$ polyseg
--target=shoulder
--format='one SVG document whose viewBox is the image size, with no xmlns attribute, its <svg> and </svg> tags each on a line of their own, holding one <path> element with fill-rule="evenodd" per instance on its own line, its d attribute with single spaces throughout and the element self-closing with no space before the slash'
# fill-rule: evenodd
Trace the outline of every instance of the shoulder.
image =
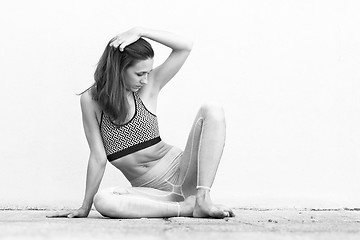
<svg viewBox="0 0 360 240">
<path fill-rule="evenodd" d="M 90 89 L 86 91 L 82 94 L 81 93 L 80 100 L 81 106 L 88 107 L 92 106 L 94 101 L 92 98 Z"/>
<path fill-rule="evenodd" d="M 86 137 L 90 148 L 91 153 L 96 158 L 101 160 L 101 162 L 106 162 L 106 155 L 102 141 L 100 132 L 99 123 L 99 108 L 97 102 L 93 99 L 89 90 L 85 91 L 80 97 L 83 124 Z M 100 113 L 101 115 L 101 110 Z"/>
<path fill-rule="evenodd" d="M 80 103 L 83 114 L 88 117 L 95 116 L 97 119 L 99 121 L 101 113 L 101 110 L 98 104 L 92 97 L 90 89 L 89 89 L 80 96 Z"/>
</svg>

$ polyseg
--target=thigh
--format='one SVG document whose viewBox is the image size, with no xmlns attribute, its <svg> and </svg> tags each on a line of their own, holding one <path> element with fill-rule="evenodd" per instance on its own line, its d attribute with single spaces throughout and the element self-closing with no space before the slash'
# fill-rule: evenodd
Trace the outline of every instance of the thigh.
<svg viewBox="0 0 360 240">
<path fill-rule="evenodd" d="M 167 217 L 179 215 L 180 205 L 173 200 L 172 194 L 168 192 L 150 188 L 136 187 L 129 187 L 125 188 L 121 187 L 113 187 L 101 191 L 95 195 L 94 201 L 94 205 L 97 211 L 105 217 L 118 218 L 130 218 L 153 217 Z"/>
<path fill-rule="evenodd" d="M 172 192 L 162 190 L 154 189 L 156 188 L 142 187 L 113 187 L 115 188 L 111 188 L 112 193 L 114 194 L 125 195 L 129 195 L 147 198 L 149 199 L 161 201 L 168 201 L 172 202 L 176 201 L 182 201 L 183 199 L 177 195 Z"/>
<path fill-rule="evenodd" d="M 187 143 L 183 153 L 180 160 L 180 179 L 185 197 L 196 194 L 197 179 L 198 173 L 198 159 L 200 143 L 201 136 L 202 132 L 203 120 L 199 110 L 199 112 L 196 117 L 188 137 Z"/>
</svg>

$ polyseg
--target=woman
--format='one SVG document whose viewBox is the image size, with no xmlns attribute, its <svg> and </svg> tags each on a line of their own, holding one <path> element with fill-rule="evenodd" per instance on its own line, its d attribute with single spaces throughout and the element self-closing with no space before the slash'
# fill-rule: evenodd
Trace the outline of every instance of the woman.
<svg viewBox="0 0 360 240">
<path fill-rule="evenodd" d="M 84 128 L 90 151 L 87 173 L 85 197 L 81 207 L 76 211 L 55 215 L 61 217 L 87 217 L 93 203 L 95 207 L 103 216 L 115 218 L 165 217 L 183 216 L 224 218 L 234 216 L 233 211 L 226 207 L 213 204 L 210 197 L 210 192 L 222 153 L 225 139 L 225 122 L 222 108 L 211 105 L 203 105 L 197 115 L 184 151 L 162 141 L 159 134 L 156 111 L 159 92 L 174 76 L 182 66 L 192 49 L 192 42 L 169 33 L 136 27 L 117 36 L 109 42 L 98 64 L 95 74 L 95 84 L 80 96 Z M 133 186 L 128 188 L 116 187 L 98 192 L 107 161 L 120 170 Z M 142 38 L 148 38 L 171 48 L 172 52 L 163 64 L 153 70 L 153 50 L 150 44 Z"/>
</svg>

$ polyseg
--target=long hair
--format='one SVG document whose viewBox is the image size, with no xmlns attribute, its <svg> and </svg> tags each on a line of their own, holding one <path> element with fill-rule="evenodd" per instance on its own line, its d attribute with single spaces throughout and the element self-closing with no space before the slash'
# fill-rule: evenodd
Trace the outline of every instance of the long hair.
<svg viewBox="0 0 360 240">
<path fill-rule="evenodd" d="M 108 45 L 115 39 L 111 40 L 106 47 L 97 65 L 94 75 L 95 83 L 90 88 L 92 98 L 97 101 L 102 110 L 114 121 L 118 123 L 124 123 L 128 114 L 129 106 L 126 95 L 126 90 L 124 80 L 124 74 L 125 70 L 133 65 L 140 60 L 145 60 L 154 57 L 154 52 L 149 42 L 141 38 L 135 42 L 125 47 L 121 53 L 119 48 L 115 48 Z"/>
</svg>

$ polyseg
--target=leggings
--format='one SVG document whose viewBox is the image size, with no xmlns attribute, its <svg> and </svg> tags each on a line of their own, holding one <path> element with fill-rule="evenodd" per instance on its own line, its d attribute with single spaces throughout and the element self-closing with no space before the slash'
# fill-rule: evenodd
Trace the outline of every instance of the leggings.
<svg viewBox="0 0 360 240">
<path fill-rule="evenodd" d="M 196 185 L 202 185 L 211 187 L 220 160 L 224 145 L 225 139 L 225 123 L 222 110 L 211 108 L 207 106 L 203 106 L 198 113 L 192 128 L 184 151 L 176 147 L 172 147 L 169 151 L 159 162 L 143 175 L 130 181 L 132 187 L 125 188 L 117 187 L 106 189 L 95 195 L 94 202 L 95 208 L 104 216 L 118 218 L 164 217 L 168 217 L 179 216 L 181 211 L 179 202 L 183 202 L 186 197 L 196 194 Z M 206 159 L 205 167 L 200 170 L 201 159 Z"/>
<path fill-rule="evenodd" d="M 182 155 L 182 150 L 176 147 L 172 147 L 168 153 L 153 167 L 147 172 L 143 175 L 137 178 L 130 181 L 131 185 L 134 187 L 143 187 L 156 189 L 164 191 L 163 197 L 167 196 L 169 199 L 178 200 L 186 200 L 182 188 L 182 182 L 179 178 L 180 172 L 180 159 Z M 156 193 L 153 194 L 149 193 L 144 193 L 151 195 L 156 195 Z"/>
</svg>

